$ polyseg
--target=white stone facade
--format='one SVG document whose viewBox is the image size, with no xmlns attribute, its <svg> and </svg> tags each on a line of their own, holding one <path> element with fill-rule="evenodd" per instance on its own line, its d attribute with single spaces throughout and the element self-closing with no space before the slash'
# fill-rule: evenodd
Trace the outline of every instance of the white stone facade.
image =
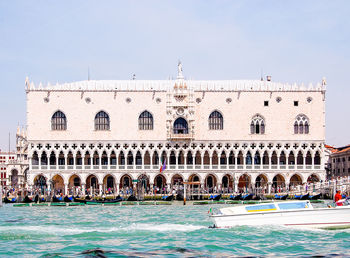
<svg viewBox="0 0 350 258">
<path fill-rule="evenodd" d="M 172 185 L 179 181 L 200 181 L 203 188 L 225 188 L 236 192 L 248 188 L 264 187 L 268 192 L 279 187 L 286 188 L 316 180 L 325 180 L 325 160 L 324 156 L 325 126 L 325 82 L 316 86 L 292 85 L 277 83 L 269 81 L 191 81 L 179 76 L 177 80 L 155 81 L 85 81 L 58 85 L 36 86 L 26 79 L 27 107 L 27 128 L 29 148 L 28 154 L 29 162 L 28 184 L 35 185 L 40 176 L 45 178 L 48 186 L 65 191 L 74 186 L 79 186 L 83 188 L 96 187 L 101 191 L 111 187 L 118 192 L 122 187 L 136 185 L 142 177 L 146 178 L 148 187 Z M 65 130 L 53 130 L 52 121 L 54 115 L 58 111 L 65 115 Z M 108 126 L 101 130 L 97 129 L 95 116 L 101 111 L 108 117 Z M 141 130 L 139 123 L 140 114 L 145 111 L 152 117 L 152 125 L 147 125 L 147 130 Z M 158 172 L 165 159 L 166 171 Z M 219 118 L 208 119 L 215 111 Z"/>
</svg>

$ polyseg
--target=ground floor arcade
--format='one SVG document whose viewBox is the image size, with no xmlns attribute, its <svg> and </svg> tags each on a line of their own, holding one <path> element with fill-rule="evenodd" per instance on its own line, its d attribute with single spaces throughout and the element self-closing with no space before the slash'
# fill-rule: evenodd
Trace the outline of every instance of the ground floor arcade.
<svg viewBox="0 0 350 258">
<path fill-rule="evenodd" d="M 237 173 L 224 171 L 225 172 L 198 171 L 184 172 L 178 173 L 165 171 L 161 173 L 158 171 L 143 173 L 138 172 L 101 172 L 91 173 L 91 171 L 78 171 L 50 173 L 46 173 L 42 171 L 33 171 L 29 173 L 28 182 L 28 186 L 31 188 L 53 191 L 66 194 L 76 194 L 77 192 L 85 194 L 96 193 L 94 194 L 111 193 L 115 194 L 124 193 L 137 189 L 142 189 L 145 193 L 150 192 L 165 193 L 182 186 L 184 182 L 197 182 L 195 187 L 202 190 L 205 193 L 213 193 L 217 192 L 232 193 L 245 192 L 274 193 L 299 190 L 307 188 L 309 184 L 325 181 L 325 173 L 317 171 L 311 171 L 265 172 L 241 172 Z"/>
</svg>

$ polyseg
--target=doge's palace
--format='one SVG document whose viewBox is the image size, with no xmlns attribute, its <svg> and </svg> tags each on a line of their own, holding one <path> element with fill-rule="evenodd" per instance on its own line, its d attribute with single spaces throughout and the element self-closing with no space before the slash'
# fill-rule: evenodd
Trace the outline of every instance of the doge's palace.
<svg viewBox="0 0 350 258">
<path fill-rule="evenodd" d="M 117 192 L 126 187 L 137 187 L 142 183 L 149 187 L 169 187 L 186 182 L 199 182 L 202 189 L 223 189 L 229 192 L 262 189 L 270 193 L 280 189 L 288 190 L 312 182 L 325 180 L 325 156 L 324 152 L 325 130 L 325 80 L 316 85 L 301 85 L 273 82 L 269 76 L 267 80 L 224 80 L 212 81 L 188 80 L 183 77 L 181 64 L 179 64 L 177 78 L 173 80 L 142 80 L 98 81 L 92 80 L 52 85 L 35 85 L 27 79 L 25 85 L 27 100 L 27 132 L 29 165 L 28 184 L 32 186 L 45 183 L 47 187 L 67 193 L 71 188 L 96 189 L 101 192 L 110 187 Z"/>
</svg>

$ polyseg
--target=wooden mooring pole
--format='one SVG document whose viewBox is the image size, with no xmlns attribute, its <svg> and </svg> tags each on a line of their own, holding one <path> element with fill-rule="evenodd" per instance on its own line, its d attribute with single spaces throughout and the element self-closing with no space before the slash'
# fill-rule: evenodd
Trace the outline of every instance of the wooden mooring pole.
<svg viewBox="0 0 350 258">
<path fill-rule="evenodd" d="M 0 206 L 1 208 L 3 204 L 2 201 L 2 185 L 0 185 Z"/>
</svg>

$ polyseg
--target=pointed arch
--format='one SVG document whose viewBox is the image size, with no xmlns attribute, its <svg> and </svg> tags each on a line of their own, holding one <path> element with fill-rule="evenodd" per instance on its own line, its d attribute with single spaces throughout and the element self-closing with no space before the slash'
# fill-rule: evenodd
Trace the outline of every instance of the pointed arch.
<svg viewBox="0 0 350 258">
<path fill-rule="evenodd" d="M 265 134 L 265 123 L 264 119 L 260 114 L 256 114 L 252 119 L 250 124 L 251 134 Z"/>
<path fill-rule="evenodd" d="M 283 150 L 280 154 L 280 160 L 279 161 L 280 165 L 286 165 L 286 156 L 284 151 Z"/>
<path fill-rule="evenodd" d="M 316 151 L 314 158 L 314 165 L 320 165 L 321 163 L 321 159 L 319 151 Z"/>
<path fill-rule="evenodd" d="M 193 165 L 194 164 L 193 159 L 192 151 L 188 151 L 186 156 L 187 160 L 186 161 L 187 165 Z"/>
<path fill-rule="evenodd" d="M 309 120 L 307 116 L 303 114 L 299 114 L 295 119 L 294 124 L 294 133 L 297 134 L 308 134 L 309 132 Z"/>
<path fill-rule="evenodd" d="M 189 132 L 188 128 L 188 124 L 186 120 L 184 118 L 180 117 L 175 120 L 173 128 L 173 133 L 176 134 L 188 134 Z"/>
<path fill-rule="evenodd" d="M 252 156 L 249 150 L 246 155 L 246 165 L 252 165 Z"/>
<path fill-rule="evenodd" d="M 182 150 L 178 153 L 178 165 L 183 165 L 184 163 L 184 154 Z"/>
<path fill-rule="evenodd" d="M 220 165 L 226 165 L 227 161 L 227 159 L 225 151 L 222 151 L 220 157 Z"/>
<path fill-rule="evenodd" d="M 150 165 L 151 163 L 151 157 L 149 151 L 146 151 L 144 155 L 144 165 Z M 155 164 L 157 163 L 152 163 Z"/>
<path fill-rule="evenodd" d="M 214 151 L 212 155 L 212 165 L 218 165 L 218 156 L 216 151 Z"/>
<path fill-rule="evenodd" d="M 221 113 L 219 111 L 215 110 L 209 116 L 208 122 L 209 124 L 209 130 L 223 130 L 223 117 Z"/>
<path fill-rule="evenodd" d="M 67 128 L 67 120 L 65 115 L 62 111 L 58 110 L 52 115 L 51 120 L 51 130 L 55 130 L 59 131 L 66 130 Z"/>
<path fill-rule="evenodd" d="M 95 117 L 95 129 L 96 131 L 105 130 L 109 130 L 110 128 L 110 120 L 109 116 L 106 112 L 102 111 L 101 111 L 97 113 Z"/>
<path fill-rule="evenodd" d="M 153 117 L 151 113 L 149 111 L 145 110 L 139 116 L 138 120 L 138 124 L 139 130 L 153 130 Z"/>
<path fill-rule="evenodd" d="M 42 165 L 46 166 L 48 163 L 48 159 L 47 155 L 45 151 L 44 150 L 41 154 L 41 165 Z"/>
<path fill-rule="evenodd" d="M 142 156 L 140 151 L 137 151 L 135 159 L 135 164 L 138 165 L 142 165 Z"/>
</svg>

